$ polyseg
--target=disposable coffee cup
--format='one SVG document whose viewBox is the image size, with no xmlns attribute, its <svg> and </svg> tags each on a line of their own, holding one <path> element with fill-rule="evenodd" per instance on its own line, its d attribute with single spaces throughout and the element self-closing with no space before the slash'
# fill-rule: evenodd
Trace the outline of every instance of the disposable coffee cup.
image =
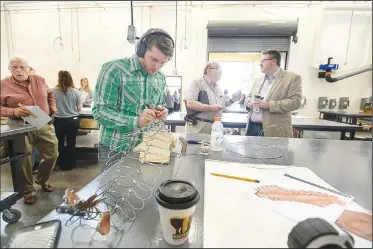
<svg viewBox="0 0 373 249">
<path fill-rule="evenodd" d="M 190 182 L 179 180 L 169 180 L 162 183 L 158 189 L 156 195 L 156 200 L 158 204 L 161 224 L 165 241 L 172 245 L 181 245 L 187 241 L 196 205 L 199 201 L 200 197 L 195 187 Z"/>
</svg>

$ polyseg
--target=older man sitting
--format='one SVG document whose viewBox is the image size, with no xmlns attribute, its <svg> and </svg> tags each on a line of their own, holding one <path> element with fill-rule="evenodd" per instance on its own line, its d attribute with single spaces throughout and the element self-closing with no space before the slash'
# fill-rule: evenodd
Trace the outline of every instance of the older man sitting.
<svg viewBox="0 0 373 249">
<path fill-rule="evenodd" d="M 9 62 L 9 69 L 12 75 L 1 80 L 1 92 L 0 96 L 1 104 L 1 117 L 8 117 L 8 125 L 24 124 L 22 118 L 31 114 L 26 108 L 18 106 L 20 104 L 27 106 L 38 106 L 49 115 L 53 115 L 56 111 L 55 98 L 54 94 L 45 82 L 45 79 L 39 76 L 30 74 L 30 67 L 26 59 L 21 57 L 12 57 Z M 37 131 L 28 132 L 27 136 L 21 138 L 14 141 L 14 151 L 17 153 L 30 153 L 36 145 L 40 154 L 41 160 L 36 178 L 35 183 L 41 186 L 44 191 L 50 192 L 54 189 L 47 183 L 54 168 L 58 155 L 58 144 L 53 124 L 49 123 Z M 24 201 L 27 204 L 32 204 L 36 202 L 35 191 L 33 186 L 32 163 L 32 156 L 30 155 L 19 160 L 25 178 Z"/>
</svg>

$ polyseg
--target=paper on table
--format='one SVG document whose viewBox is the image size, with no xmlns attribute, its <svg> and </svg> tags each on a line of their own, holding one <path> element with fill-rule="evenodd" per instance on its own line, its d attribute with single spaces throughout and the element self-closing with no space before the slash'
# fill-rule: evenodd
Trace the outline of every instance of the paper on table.
<svg viewBox="0 0 373 249">
<path fill-rule="evenodd" d="M 259 184 L 255 183 L 213 176 L 211 173 L 216 173 L 257 179 L 264 183 L 270 183 L 272 178 L 279 173 L 283 174 L 288 167 L 284 166 L 243 164 L 230 162 L 221 162 L 206 160 L 205 166 L 204 219 L 204 228 L 203 247 L 235 248 L 236 247 L 264 247 L 287 248 L 287 237 L 296 222 L 278 214 L 267 204 L 258 200 L 255 196 L 255 189 Z"/>
<path fill-rule="evenodd" d="M 284 173 L 299 177 L 306 180 L 325 187 L 333 188 L 325 182 L 310 170 L 302 167 L 290 167 L 274 165 L 264 165 L 246 164 L 206 160 L 205 165 L 204 220 L 204 230 L 203 247 L 266 247 L 287 248 L 288 235 L 292 229 L 298 222 L 283 215 L 280 215 L 278 211 L 274 209 L 272 205 L 267 205 L 273 201 L 261 199 L 255 195 L 256 189 L 262 185 L 270 185 L 277 182 L 281 183 L 278 179 L 285 178 Z M 232 179 L 217 177 L 210 174 L 217 173 L 256 179 L 260 180 L 260 184 Z M 326 216 L 332 220 L 336 217 L 330 209 Z M 317 212 L 313 211 L 316 216 L 320 214 Z M 361 245 L 366 246 L 366 243 Z"/>
<path fill-rule="evenodd" d="M 349 233 L 353 236 L 355 243 L 354 247 L 357 248 L 372 248 L 372 241 L 362 238 L 358 236 L 351 232 Z M 369 211 L 365 209 L 356 203 L 354 202 L 351 203 L 351 204 L 346 207 L 346 210 L 365 213 L 371 215 L 372 215 L 371 211 Z M 370 223 L 370 229 L 372 228 Z M 370 230 L 370 234 L 372 231 L 373 230 Z M 364 231 L 367 232 L 368 234 L 368 231 Z M 347 229 L 346 229 L 347 231 L 349 230 Z"/>
<path fill-rule="evenodd" d="M 39 106 L 23 106 L 27 109 L 33 113 L 36 117 L 35 117 L 32 115 L 26 117 L 22 117 L 23 119 L 32 125 L 33 125 L 39 130 L 49 122 L 51 121 L 51 117 L 48 115 L 42 110 L 41 110 Z"/>
<path fill-rule="evenodd" d="M 320 206 L 301 202 L 301 198 L 307 196 L 301 196 L 298 200 L 290 201 L 276 201 L 265 198 L 258 197 L 268 204 L 277 212 L 297 222 L 303 221 L 308 218 L 321 218 L 326 220 L 329 222 L 334 223 L 342 213 L 346 207 L 353 201 L 353 198 L 349 198 L 344 196 L 338 195 L 314 186 L 280 175 L 274 179 L 270 185 L 275 185 L 281 188 L 292 191 L 310 191 L 309 193 L 315 192 L 327 195 L 333 197 L 337 197 L 340 204 L 333 203 L 332 205 Z M 310 169 L 303 168 L 302 172 L 295 172 L 290 175 L 303 179 L 308 180 L 308 175 L 314 174 Z M 335 189 L 320 178 L 318 180 L 310 181 L 317 184 L 334 190 Z"/>
</svg>

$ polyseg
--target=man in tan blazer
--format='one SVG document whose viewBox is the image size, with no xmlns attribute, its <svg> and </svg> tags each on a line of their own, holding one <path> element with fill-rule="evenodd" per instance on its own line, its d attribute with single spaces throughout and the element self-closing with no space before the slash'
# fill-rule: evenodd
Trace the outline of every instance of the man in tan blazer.
<svg viewBox="0 0 373 249">
<path fill-rule="evenodd" d="M 248 122 L 246 128 L 246 136 L 257 136 L 259 135 L 269 137 L 292 137 L 292 111 L 297 110 L 300 106 L 302 95 L 301 77 L 293 72 L 283 70 L 280 66 L 281 56 L 279 52 L 275 50 L 267 50 L 262 52 L 262 58 L 260 62 L 261 71 L 264 75 L 259 80 L 255 82 L 245 101 L 246 108 L 248 111 Z"/>
</svg>

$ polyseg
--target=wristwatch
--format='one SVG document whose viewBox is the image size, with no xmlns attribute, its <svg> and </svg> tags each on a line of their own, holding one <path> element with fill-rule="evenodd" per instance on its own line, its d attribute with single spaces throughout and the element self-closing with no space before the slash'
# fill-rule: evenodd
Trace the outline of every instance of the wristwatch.
<svg viewBox="0 0 373 249">
<path fill-rule="evenodd" d="M 234 101 L 233 103 L 232 99 L 229 99 L 229 100 L 233 105 Z"/>
</svg>

